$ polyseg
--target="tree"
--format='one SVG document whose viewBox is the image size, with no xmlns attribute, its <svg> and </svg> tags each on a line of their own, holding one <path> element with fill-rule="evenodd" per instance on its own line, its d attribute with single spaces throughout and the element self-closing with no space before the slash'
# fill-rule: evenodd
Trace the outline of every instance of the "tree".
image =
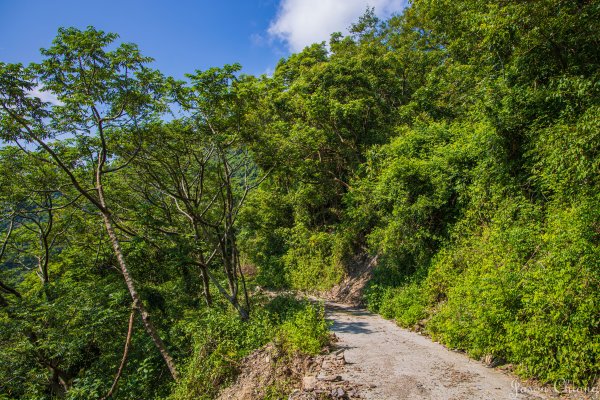
<svg viewBox="0 0 600 400">
<path fill-rule="evenodd" d="M 105 50 L 118 36 L 114 34 L 107 34 L 90 27 L 85 32 L 74 28 L 60 29 L 52 47 L 41 51 L 45 61 L 26 68 L 18 64 L 0 64 L 0 118 L 1 138 L 26 146 L 37 145 L 61 172 L 67 176 L 75 190 L 92 205 L 101 218 L 108 235 L 126 285 L 147 332 L 162 356 L 173 378 L 177 379 L 176 367 L 139 295 L 135 282 L 127 266 L 116 229 L 124 229 L 106 198 L 105 183 L 109 176 L 126 167 L 135 156 L 135 152 L 116 166 L 109 144 L 111 136 L 116 130 L 127 131 L 133 141 L 139 140 L 140 128 L 162 110 L 161 97 L 162 75 L 144 66 L 152 59 L 142 56 L 134 44 L 122 44 L 112 51 Z M 53 92 L 62 103 L 52 105 L 28 94 L 36 87 L 38 81 L 42 90 Z M 66 137 L 75 140 L 81 152 L 62 156 L 59 150 L 61 142 Z"/>
<path fill-rule="evenodd" d="M 192 254 L 188 260 L 199 267 L 202 277 L 204 296 L 207 304 L 211 306 L 210 280 L 237 311 L 242 319 L 248 319 L 250 307 L 244 274 L 241 268 L 236 229 L 236 220 L 249 192 L 258 186 L 268 174 L 261 172 L 253 162 L 248 146 L 244 142 L 246 125 L 243 120 L 247 104 L 236 88 L 238 65 L 216 68 L 190 75 L 191 86 L 180 83 L 175 89 L 178 102 L 190 116 L 185 120 L 154 127 L 146 132 L 147 145 L 141 151 L 134 165 L 137 176 L 132 176 L 132 185 L 140 194 L 146 204 L 161 215 L 161 224 L 151 224 L 168 236 L 193 237 Z M 221 265 L 227 284 L 226 289 L 211 271 L 210 265 L 217 259 Z M 174 227 L 169 231 L 165 231 L 165 226 Z M 240 304 L 240 294 L 245 304 Z"/>
<path fill-rule="evenodd" d="M 0 196 L 4 208 L 12 211 L 13 228 L 9 233 L 15 232 L 15 237 L 10 246 L 14 247 L 21 246 L 20 251 L 12 251 L 15 255 L 11 261 L 23 265 L 28 269 L 30 262 L 29 257 L 33 256 L 36 261 L 37 274 L 44 286 L 50 281 L 49 266 L 50 259 L 54 248 L 64 243 L 64 233 L 69 227 L 73 214 L 78 211 L 74 206 L 81 196 L 73 192 L 63 176 L 54 167 L 43 152 L 25 151 L 16 147 L 8 147 L 0 151 L 0 164 L 1 184 L 4 190 Z"/>
</svg>

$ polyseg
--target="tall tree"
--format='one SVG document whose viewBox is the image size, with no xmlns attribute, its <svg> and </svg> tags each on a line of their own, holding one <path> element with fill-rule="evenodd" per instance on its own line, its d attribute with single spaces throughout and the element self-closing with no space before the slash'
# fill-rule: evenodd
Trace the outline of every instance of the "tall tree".
<svg viewBox="0 0 600 400">
<path fill-rule="evenodd" d="M 205 301 L 211 305 L 210 280 L 238 312 L 242 319 L 249 319 L 249 303 L 236 236 L 236 220 L 249 192 L 258 186 L 267 175 L 257 168 L 244 141 L 246 125 L 243 119 L 247 104 L 236 88 L 238 65 L 233 65 L 188 75 L 192 85 L 177 85 L 175 92 L 182 109 L 189 113 L 185 120 L 154 127 L 146 132 L 147 145 L 141 151 L 134 165 L 137 176 L 132 176 L 132 187 L 141 194 L 145 204 L 150 206 L 162 221 L 155 227 L 166 235 L 193 238 L 192 255 L 187 258 L 201 270 Z M 210 266 L 218 260 L 226 279 L 226 288 L 213 273 Z M 172 230 L 166 231 L 164 226 L 173 226 Z"/>
<path fill-rule="evenodd" d="M 152 59 L 142 56 L 134 44 L 122 44 L 112 51 L 105 49 L 117 39 L 117 34 L 108 34 L 90 27 L 85 32 L 74 28 L 60 29 L 52 47 L 42 50 L 44 61 L 26 68 L 18 64 L 0 64 L 0 126 L 2 139 L 29 146 L 36 145 L 45 152 L 59 170 L 67 176 L 73 186 L 96 210 L 103 222 L 126 285 L 147 332 L 162 356 L 173 378 L 177 380 L 177 371 L 174 362 L 141 299 L 133 277 L 130 272 L 116 230 L 120 224 L 111 204 L 106 201 L 105 184 L 110 175 L 126 167 L 135 156 L 135 151 L 126 159 L 114 164 L 111 136 L 116 130 L 126 131 L 134 142 L 139 140 L 140 128 L 149 121 L 162 109 L 161 98 L 162 75 L 144 66 Z M 55 93 L 61 104 L 50 104 L 28 94 L 39 84 L 41 89 Z M 62 155 L 60 151 L 61 139 L 74 139 L 81 151 L 76 154 Z"/>
</svg>

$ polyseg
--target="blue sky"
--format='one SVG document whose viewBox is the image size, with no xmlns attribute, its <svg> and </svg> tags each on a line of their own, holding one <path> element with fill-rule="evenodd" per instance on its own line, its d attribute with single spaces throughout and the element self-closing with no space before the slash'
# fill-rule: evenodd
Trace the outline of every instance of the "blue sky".
<svg viewBox="0 0 600 400">
<path fill-rule="evenodd" d="M 97 1 L 75 0 L 0 0 L 0 61 L 29 63 L 40 60 L 39 49 L 50 45 L 59 27 L 74 26 L 82 29 L 89 25 L 106 31 L 119 33 L 121 40 L 138 44 L 143 54 L 155 58 L 154 66 L 166 74 L 180 78 L 186 73 L 234 62 L 242 63 L 244 73 L 255 74 L 270 73 L 279 59 L 312 43 L 328 39 L 330 33 L 344 30 L 363 13 L 367 6 L 374 6 L 377 14 L 384 18 L 402 9 L 406 0 L 243 0 L 231 1 L 177 0 L 170 1 L 114 0 Z"/>
</svg>

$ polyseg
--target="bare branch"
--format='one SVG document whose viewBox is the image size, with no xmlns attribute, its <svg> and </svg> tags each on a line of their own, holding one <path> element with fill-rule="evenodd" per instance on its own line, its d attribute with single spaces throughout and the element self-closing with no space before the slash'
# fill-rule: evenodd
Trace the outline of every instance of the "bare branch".
<svg viewBox="0 0 600 400">
<path fill-rule="evenodd" d="M 111 387 L 107 394 L 101 400 L 110 399 L 116 389 L 119 380 L 122 374 L 124 367 L 126 363 L 131 342 L 134 320 L 135 313 L 135 309 L 133 306 L 131 311 L 128 325 L 128 329 L 123 354 L 120 365 Z"/>
</svg>

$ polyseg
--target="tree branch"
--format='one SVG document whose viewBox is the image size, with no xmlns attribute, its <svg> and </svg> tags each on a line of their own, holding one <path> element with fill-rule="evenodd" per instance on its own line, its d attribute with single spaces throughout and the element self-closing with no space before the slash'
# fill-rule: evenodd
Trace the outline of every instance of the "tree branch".
<svg viewBox="0 0 600 400">
<path fill-rule="evenodd" d="M 130 346 L 133 327 L 135 313 L 135 309 L 136 308 L 132 307 L 129 320 L 127 333 L 125 345 L 121 362 L 111 388 L 105 396 L 100 399 L 105 400 L 111 397 L 116 389 L 119 380 L 121 376 L 126 363 Z"/>
</svg>

